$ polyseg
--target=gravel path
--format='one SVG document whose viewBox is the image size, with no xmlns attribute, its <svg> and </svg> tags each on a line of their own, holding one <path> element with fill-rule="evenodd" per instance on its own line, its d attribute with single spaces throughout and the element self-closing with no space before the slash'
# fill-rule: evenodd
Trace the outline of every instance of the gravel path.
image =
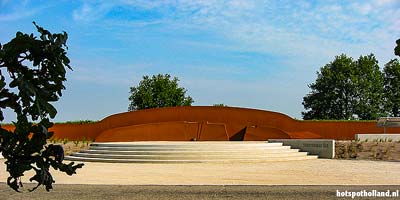
<svg viewBox="0 0 400 200">
<path fill-rule="evenodd" d="M 111 200 L 116 199 L 120 200 L 131 199 L 158 199 L 162 200 L 167 199 L 183 199 L 187 200 L 196 199 L 212 200 L 217 199 L 231 199 L 235 200 L 252 199 L 275 199 L 273 200 L 288 199 L 304 200 L 313 199 L 344 199 L 336 197 L 336 190 L 343 191 L 360 191 L 365 190 L 370 191 L 374 190 L 381 191 L 395 191 L 400 189 L 400 186 L 258 186 L 225 186 L 221 185 L 217 186 L 143 186 L 136 185 L 134 186 L 98 185 L 56 185 L 55 189 L 51 192 L 47 192 L 42 188 L 32 193 L 16 193 L 7 188 L 4 184 L 0 186 L 0 199 L 3 200 L 56 200 L 72 200 L 76 199 L 83 200 Z M 364 198 L 361 199 L 377 199 L 375 198 Z M 398 198 L 389 198 L 392 199 L 400 199 Z M 350 197 L 345 199 L 351 199 Z"/>
</svg>

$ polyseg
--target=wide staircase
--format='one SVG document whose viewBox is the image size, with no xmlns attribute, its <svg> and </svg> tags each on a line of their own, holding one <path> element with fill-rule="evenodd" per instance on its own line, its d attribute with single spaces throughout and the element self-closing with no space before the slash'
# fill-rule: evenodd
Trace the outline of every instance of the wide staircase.
<svg viewBox="0 0 400 200">
<path fill-rule="evenodd" d="M 209 162 L 243 162 L 285 161 L 302 160 L 317 159 L 317 156 L 311 156 L 306 152 L 301 152 L 297 149 L 291 149 L 290 146 L 285 146 L 281 143 L 255 142 L 244 141 L 236 142 L 231 141 L 227 142 L 167 142 L 160 142 L 124 142 L 102 143 L 92 143 L 89 149 L 65 157 L 66 160 L 74 161 L 95 162 L 128 163 L 186 163 Z"/>
</svg>

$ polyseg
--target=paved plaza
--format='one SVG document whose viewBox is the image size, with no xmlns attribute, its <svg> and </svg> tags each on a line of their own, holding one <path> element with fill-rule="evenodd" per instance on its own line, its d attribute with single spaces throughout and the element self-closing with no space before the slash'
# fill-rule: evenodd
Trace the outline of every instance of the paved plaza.
<svg viewBox="0 0 400 200">
<path fill-rule="evenodd" d="M 56 181 L 53 192 L 47 193 L 42 186 L 32 194 L 25 191 L 29 188 L 33 188 L 33 184 L 27 184 L 24 193 L 16 193 L 6 186 L 6 177 L 4 159 L 0 159 L 0 200 L 18 200 L 27 199 L 38 200 L 53 199 L 64 200 L 79 199 L 83 200 L 138 199 L 247 199 L 337 199 L 335 191 L 358 191 L 362 190 L 395 191 L 400 189 L 400 162 L 395 162 L 321 159 L 313 160 L 277 162 L 257 162 L 195 163 L 165 164 L 141 164 L 91 163 L 87 162 L 83 168 L 78 170 L 78 175 L 68 176 L 59 172 L 52 172 Z M 30 176 L 21 179 L 27 183 Z"/>
<path fill-rule="evenodd" d="M 77 170 L 77 174 L 69 176 L 60 172 L 53 172 L 56 184 L 83 184 L 106 185 L 400 185 L 400 162 L 372 161 L 321 159 L 315 160 L 294 161 L 274 162 L 259 162 L 193 163 L 169 164 L 146 164 L 140 163 L 136 164 L 102 163 L 96 163 L 86 162 L 83 168 Z M 0 160 L 0 178 L 1 182 L 5 182 L 6 178 L 4 159 Z M 25 182 L 28 182 L 29 176 L 21 179 Z"/>
</svg>

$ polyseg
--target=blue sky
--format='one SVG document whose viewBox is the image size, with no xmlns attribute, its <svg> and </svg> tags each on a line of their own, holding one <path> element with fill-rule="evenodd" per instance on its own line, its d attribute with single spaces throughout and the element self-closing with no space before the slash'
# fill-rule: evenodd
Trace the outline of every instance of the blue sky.
<svg viewBox="0 0 400 200">
<path fill-rule="evenodd" d="M 127 111 L 130 86 L 137 85 L 143 75 L 151 75 L 161 73 L 168 73 L 180 79 L 180 84 L 195 101 L 194 105 L 211 105 L 217 103 L 222 103 L 233 106 L 254 108 L 281 112 L 295 118 L 301 118 L 302 98 L 311 90 L 306 86 L 315 80 L 317 70 L 334 59 L 334 56 L 344 53 L 355 58 L 372 53 L 378 58 L 381 67 L 394 57 L 393 49 L 396 39 L 400 38 L 400 0 L 325 1 L 285 0 L 281 1 L 257 0 L 234 0 L 230 1 L 216 0 L 164 0 L 160 1 L 144 0 L 86 1 L 24 1 L 0 0 L 0 42 L 5 43 L 11 40 L 17 31 L 37 34 L 32 21 L 36 22 L 52 32 L 66 31 L 69 35 L 68 44 L 69 48 L 68 53 L 74 70 L 68 72 L 65 90 L 61 99 L 55 105 L 59 113 L 54 121 L 81 120 L 99 120 L 109 115 Z M 14 120 L 14 116 L 8 111 L 5 122 Z"/>
</svg>

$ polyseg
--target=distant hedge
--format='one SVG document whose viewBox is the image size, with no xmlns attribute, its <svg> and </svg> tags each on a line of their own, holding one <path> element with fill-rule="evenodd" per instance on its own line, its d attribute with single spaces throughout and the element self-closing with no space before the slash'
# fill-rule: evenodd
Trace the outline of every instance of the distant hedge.
<svg viewBox="0 0 400 200">
<path fill-rule="evenodd" d="M 80 120 L 78 121 L 73 121 L 59 122 L 54 123 L 56 124 L 89 124 L 96 123 L 99 121 L 87 120 Z"/>
<path fill-rule="evenodd" d="M 88 120 L 80 120 L 78 121 L 73 121 L 59 122 L 55 122 L 55 124 L 90 124 L 99 122 L 100 121 Z M 13 125 L 13 123 L 1 123 L 0 125 Z"/>
<path fill-rule="evenodd" d="M 299 120 L 297 121 L 313 122 L 377 122 L 377 120 Z"/>
</svg>

